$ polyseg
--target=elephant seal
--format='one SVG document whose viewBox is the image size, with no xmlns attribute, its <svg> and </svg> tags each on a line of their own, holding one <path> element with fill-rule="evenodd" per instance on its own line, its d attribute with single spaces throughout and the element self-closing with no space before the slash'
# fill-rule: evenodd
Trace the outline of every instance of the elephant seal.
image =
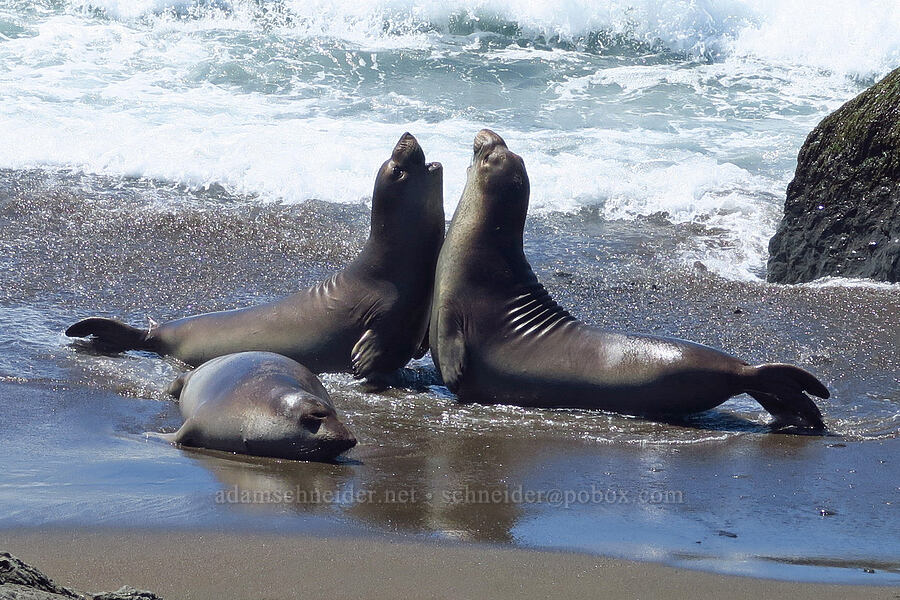
<svg viewBox="0 0 900 600">
<path fill-rule="evenodd" d="M 454 215 L 437 263 L 430 329 L 430 345 L 433 359 L 447 387 L 463 402 L 503 403 L 534 407 L 593 408 L 646 417 L 678 416 L 708 410 L 746 391 L 775 417 L 774 426 L 824 429 L 820 410 L 804 391 L 826 399 L 830 393 L 813 375 L 795 366 L 779 364 L 752 366 L 730 355 L 699 344 L 671 338 L 611 333 L 583 324 L 556 303 L 538 281 L 523 251 L 523 234 L 529 197 L 529 182 L 522 159 L 508 149 L 502 138 L 490 130 L 481 130 L 474 140 L 474 154 L 462 196 Z"/>
<path fill-rule="evenodd" d="M 253 350 L 277 352 L 296 360 L 316 373 L 346 371 L 373 382 L 402 367 L 414 356 L 421 357 L 427 350 L 427 331 L 435 265 L 444 234 L 442 170 L 440 163 L 426 163 L 424 154 L 415 137 L 405 132 L 377 174 L 373 193 L 370 235 L 360 254 L 346 267 L 323 282 L 275 302 L 252 307 L 185 317 L 142 330 L 113 319 L 94 317 L 81 320 L 65 330 L 69 337 L 92 336 L 92 344 L 99 349 L 116 352 L 135 348 L 175 357 L 193 366 L 225 354 Z"/>
<path fill-rule="evenodd" d="M 170 385 L 168 392 L 177 397 L 185 423 L 177 432 L 170 434 L 148 434 L 182 445 L 253 455 L 300 460 L 328 460 L 355 446 L 356 440 L 351 432 L 339 419 L 327 392 L 317 377 L 304 366 L 289 358 L 270 352 L 242 352 L 218 357 L 181 376 Z"/>
</svg>

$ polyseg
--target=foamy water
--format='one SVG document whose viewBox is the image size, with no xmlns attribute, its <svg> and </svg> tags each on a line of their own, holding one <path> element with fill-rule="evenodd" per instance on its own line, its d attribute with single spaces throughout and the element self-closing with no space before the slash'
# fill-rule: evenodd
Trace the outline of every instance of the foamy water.
<svg viewBox="0 0 900 600">
<path fill-rule="evenodd" d="M 665 212 L 667 220 L 704 226 L 672 259 L 688 265 L 697 260 L 733 279 L 760 277 L 802 139 L 822 117 L 900 63 L 900 10 L 894 1 L 819 2 L 813 12 L 805 2 L 684 1 L 516 2 L 509 0 L 453 0 L 437 4 L 402 0 L 375 0 L 356 3 L 140 0 L 0 2 L 0 168 L 60 168 L 119 177 L 136 177 L 199 188 L 216 185 L 259 202 L 301 202 L 312 198 L 355 203 L 370 196 L 372 176 L 396 138 L 407 129 L 419 137 L 429 159 L 445 163 L 445 207 L 450 215 L 461 191 L 473 133 L 484 126 L 496 129 L 525 160 L 532 182 L 532 211 L 572 211 L 595 205 L 611 220 Z"/>
</svg>

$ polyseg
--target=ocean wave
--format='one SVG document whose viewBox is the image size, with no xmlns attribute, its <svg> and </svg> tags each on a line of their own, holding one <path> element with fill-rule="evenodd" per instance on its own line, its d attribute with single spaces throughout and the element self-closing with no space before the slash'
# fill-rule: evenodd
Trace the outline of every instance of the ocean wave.
<svg viewBox="0 0 900 600">
<path fill-rule="evenodd" d="M 365 0 L 355 3 L 248 0 L 0 0 L 0 75 L 0 169 L 56 168 L 115 177 L 143 178 L 193 189 L 220 188 L 254 202 L 323 200 L 355 203 L 369 199 L 374 172 L 406 129 L 418 136 L 429 158 L 445 164 L 445 211 L 451 216 L 461 192 L 474 133 L 485 126 L 497 130 L 526 161 L 532 182 L 531 211 L 574 211 L 595 206 L 606 219 L 633 219 L 661 214 L 671 223 L 697 225 L 697 233 L 678 252 L 677 262 L 691 266 L 697 261 L 732 279 L 759 279 L 800 143 L 820 118 L 860 91 L 863 80 L 897 63 L 900 34 L 896 8 L 877 0 L 840 5 L 828 2 L 806 19 L 795 2 L 623 0 L 516 3 L 511 0 L 450 0 L 437 6 L 414 0 Z"/>
<path fill-rule="evenodd" d="M 447 0 L 438 4 L 415 0 L 360 0 L 354 3 L 313 0 L 70 0 L 72 10 L 101 14 L 114 20 L 196 19 L 213 21 L 217 26 L 289 30 L 296 36 L 334 38 L 371 46 L 422 45 L 425 33 L 463 35 L 490 33 L 520 44 L 570 48 L 599 53 L 619 51 L 668 51 L 696 59 L 714 60 L 730 56 L 748 56 L 810 66 L 863 79 L 875 78 L 900 65 L 900 6 L 893 0 L 822 0 L 813 11 L 803 0 L 569 0 L 565 2 L 506 0 Z"/>
</svg>

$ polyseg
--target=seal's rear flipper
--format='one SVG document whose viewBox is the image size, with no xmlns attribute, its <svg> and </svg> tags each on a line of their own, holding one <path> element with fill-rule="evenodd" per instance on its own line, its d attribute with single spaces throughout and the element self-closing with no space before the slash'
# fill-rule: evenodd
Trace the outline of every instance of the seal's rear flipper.
<svg viewBox="0 0 900 600">
<path fill-rule="evenodd" d="M 114 319 L 95 317 L 91 317 L 82 320 L 69 327 L 64 334 L 70 337 L 84 337 L 91 336 L 91 344 L 98 349 L 115 352 L 133 349 L 143 349 L 147 347 L 147 331 L 133 327 Z"/>
<path fill-rule="evenodd" d="M 766 364 L 755 367 L 748 367 L 754 371 L 750 376 L 752 380 L 745 391 L 755 399 L 770 413 L 776 418 L 773 424 L 776 428 L 797 427 L 819 431 L 826 430 L 819 408 L 804 392 L 823 398 L 828 398 L 830 394 L 826 387 L 810 373 L 793 365 L 781 364 Z"/>
</svg>

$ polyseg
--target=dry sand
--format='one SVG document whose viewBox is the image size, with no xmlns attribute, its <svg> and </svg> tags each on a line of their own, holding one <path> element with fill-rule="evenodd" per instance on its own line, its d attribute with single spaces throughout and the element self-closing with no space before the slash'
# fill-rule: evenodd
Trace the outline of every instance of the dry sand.
<svg viewBox="0 0 900 600">
<path fill-rule="evenodd" d="M 164 532 L 60 529 L 51 531 L 21 530 L 0 532 L 0 549 L 8 551 L 44 572 L 59 584 L 79 589 L 115 589 L 124 584 L 153 591 L 169 600 L 285 599 L 396 598 L 547 598 L 588 599 L 703 598 L 821 600 L 855 598 L 900 599 L 900 587 L 845 586 L 787 582 L 715 574 L 646 563 L 569 553 L 511 549 L 489 546 L 420 542 L 394 538 L 327 538 L 208 532 Z"/>
</svg>

